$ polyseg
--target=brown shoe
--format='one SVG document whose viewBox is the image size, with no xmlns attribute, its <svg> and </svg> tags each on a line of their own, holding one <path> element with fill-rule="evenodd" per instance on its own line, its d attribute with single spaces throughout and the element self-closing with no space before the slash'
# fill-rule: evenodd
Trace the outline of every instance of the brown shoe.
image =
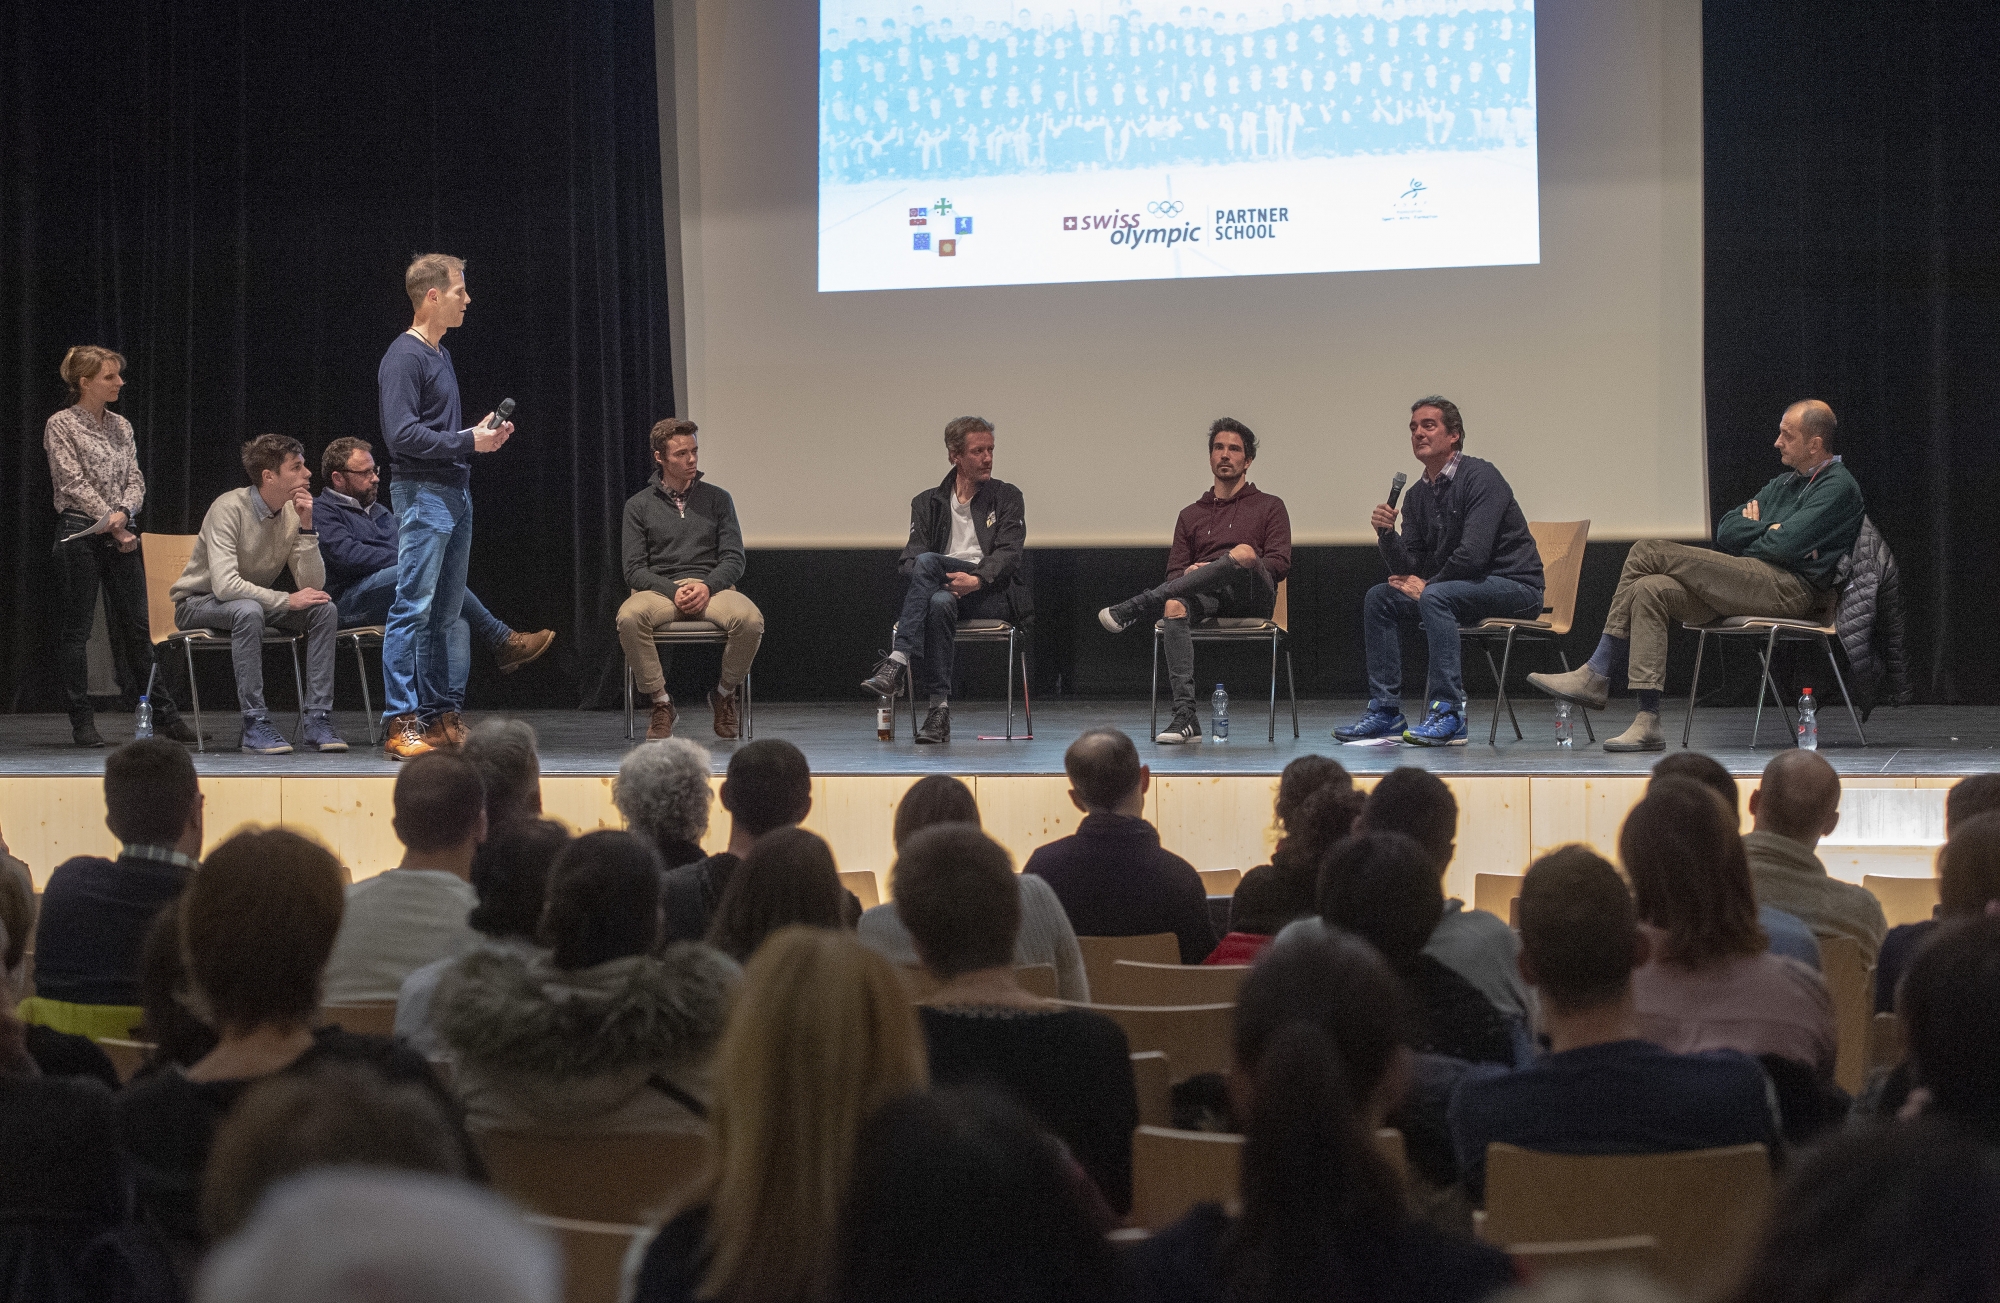
<svg viewBox="0 0 2000 1303">
<path fill-rule="evenodd" d="M 707 698 L 713 713 L 713 724 L 715 735 L 720 739 L 733 740 L 739 736 L 738 704 L 738 688 L 725 693 L 718 690 L 710 690 Z"/>
<path fill-rule="evenodd" d="M 532 633 L 512 632 L 496 651 L 496 658 L 499 672 L 503 675 L 510 674 L 542 656 L 553 643 L 556 634 L 551 630 L 542 630 Z"/>
<path fill-rule="evenodd" d="M 468 732 L 459 713 L 454 711 L 446 711 L 437 716 L 423 734 L 423 739 L 431 749 L 442 751 L 456 751 L 462 748 Z"/>
<path fill-rule="evenodd" d="M 649 723 L 646 735 L 647 740 L 656 740 L 670 738 L 677 715 L 674 705 L 670 700 L 652 703 Z"/>
<path fill-rule="evenodd" d="M 426 732 L 419 717 L 413 713 L 394 717 L 390 724 L 384 744 L 385 755 L 392 760 L 406 760 L 428 753 L 435 748 L 426 740 Z"/>
</svg>

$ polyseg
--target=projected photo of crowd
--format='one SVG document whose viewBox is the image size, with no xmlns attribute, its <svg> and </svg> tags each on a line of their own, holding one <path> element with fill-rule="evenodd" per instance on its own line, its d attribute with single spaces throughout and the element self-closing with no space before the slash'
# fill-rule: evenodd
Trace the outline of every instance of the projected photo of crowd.
<svg viewBox="0 0 2000 1303">
<path fill-rule="evenodd" d="M 1533 0 L 1381 0 L 1264 4 L 1101 3 L 1046 9 L 972 0 L 896 5 L 824 0 L 820 51 L 819 160 L 821 183 L 1115 170 L 1437 150 L 1489 150 L 1534 143 L 1535 50 Z"/>
</svg>

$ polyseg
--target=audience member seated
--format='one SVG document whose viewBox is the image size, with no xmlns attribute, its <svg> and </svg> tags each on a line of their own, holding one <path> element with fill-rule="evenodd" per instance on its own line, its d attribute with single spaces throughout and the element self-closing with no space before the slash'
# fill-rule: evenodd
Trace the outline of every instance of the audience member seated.
<svg viewBox="0 0 2000 1303">
<path fill-rule="evenodd" d="M 478 939 L 466 919 L 478 900 L 469 879 L 475 851 L 488 835 L 484 793 L 476 767 L 459 755 L 436 751 L 406 762 L 394 783 L 392 828 L 406 849 L 401 865 L 348 887 L 345 917 L 326 974 L 325 1002 L 394 1001 L 408 974 L 438 959 L 459 956 Z"/>
<path fill-rule="evenodd" d="M 1726 806 L 1729 828 L 1741 830 L 1740 793 L 1736 779 L 1716 759 L 1698 752 L 1682 750 L 1667 755 L 1652 767 L 1653 780 L 1670 777 L 1692 780 L 1713 792 Z M 1795 916 L 1770 905 L 1758 904 L 1757 909 L 1758 922 L 1769 939 L 1769 948 L 1772 953 L 1798 960 L 1818 972 L 1822 965 L 1820 947 L 1810 928 Z"/>
<path fill-rule="evenodd" d="M 698 1298 L 768 1303 L 817 1303 L 834 1271 L 840 1199 L 848 1186 L 857 1132 L 883 1103 L 925 1085 L 924 1045 L 904 987 L 891 965 L 845 933 L 797 926 L 771 936 L 749 963 L 717 1054 L 710 1168 L 689 1203 L 659 1231 L 645 1249 L 632 1303 L 689 1303 Z"/>
<path fill-rule="evenodd" d="M 1755 830 L 1742 839 L 1758 901 L 1797 916 L 1819 937 L 1844 936 L 1859 942 L 1871 964 L 1888 928 L 1880 905 L 1865 888 L 1831 878 L 1813 850 L 1821 838 L 1832 832 L 1839 820 L 1840 782 L 1831 765 L 1814 751 L 1792 749 L 1781 752 L 1764 769 L 1759 787 L 1748 799 Z"/>
<path fill-rule="evenodd" d="M 172 1064 L 184 1070 L 210 1053 L 219 1041 L 215 1031 L 194 1011 L 191 983 L 181 942 L 181 903 L 177 901 L 161 909 L 148 931 L 141 957 L 140 997 L 144 1016 L 134 1036 L 152 1047 L 137 1075 L 143 1076 Z"/>
<path fill-rule="evenodd" d="M 2000 1297 L 2000 1165 L 1990 1148 L 1945 1123 L 1859 1125 L 1808 1154 L 1788 1175 L 1776 1197 L 1752 1258 L 1722 1303 L 1828 1303 L 1833 1300 L 1988 1300 Z"/>
<path fill-rule="evenodd" d="M 1348 834 L 1365 798 L 1353 788 L 1351 777 L 1338 762 L 1320 755 L 1296 757 L 1282 772 L 1275 802 L 1275 822 L 1281 834 L 1270 864 L 1253 868 L 1243 875 L 1231 900 L 1230 930 L 1204 962 L 1210 964 L 1249 964 L 1280 930 L 1295 919 L 1317 916 L 1318 865 L 1325 851 Z"/>
<path fill-rule="evenodd" d="M 35 944 L 36 999 L 27 1003 L 23 1018 L 66 1032 L 92 1037 L 128 1038 L 137 1021 L 139 958 L 147 928 L 162 906 L 178 897 L 195 869 L 203 838 L 203 799 L 190 755 L 181 744 L 158 738 L 128 743 L 107 755 L 104 778 L 107 826 L 123 845 L 116 861 L 87 855 L 67 860 L 53 871 L 43 894 Z"/>
<path fill-rule="evenodd" d="M 31 889 L 10 873 L 0 873 L 0 1009 L 12 1017 L 25 986 L 27 941 L 33 930 L 33 901 Z M 33 1025 L 23 1028 L 23 1045 L 39 1072 L 45 1077 L 92 1076 L 114 1091 L 120 1086 L 117 1074 L 105 1052 L 89 1037 L 61 1032 L 45 1026 Z"/>
<path fill-rule="evenodd" d="M 1411 838 L 1399 833 L 1370 830 L 1354 834 L 1334 847 L 1323 862 L 1319 892 L 1323 927 L 1351 932 L 1372 944 L 1404 984 L 1413 1002 L 1412 1044 L 1420 1051 L 1470 1062 L 1484 1062 L 1510 1067 L 1526 1062 L 1531 1052 L 1526 1022 L 1501 1011 L 1476 986 L 1428 952 L 1427 943 L 1442 917 L 1443 895 L 1432 855 Z"/>
<path fill-rule="evenodd" d="M 1536 1151 L 1577 1154 L 1673 1152 L 1748 1143 L 1777 1144 L 1778 1132 L 1766 1076 L 1755 1060 L 1732 1049 L 1677 1055 L 1641 1038 L 1631 976 L 1650 956 L 1650 941 L 1639 927 L 1631 895 L 1611 865 L 1586 847 L 1571 845 L 1538 859 L 1528 870 L 1519 902 L 1522 976 L 1536 989 L 1551 1053 L 1528 1069 L 1461 1082 L 1451 1104 L 1451 1123 L 1467 1193 L 1482 1203 L 1487 1145 L 1501 1141 Z"/>
<path fill-rule="evenodd" d="M 760 837 L 781 828 L 801 822 L 812 809 L 811 768 L 802 752 L 791 743 L 773 738 L 740 745 L 730 757 L 718 800 L 731 816 L 731 836 L 726 850 L 671 870 L 666 876 L 662 900 L 667 940 L 699 940 L 706 936 L 733 873 Z"/>
<path fill-rule="evenodd" d="M 219 1248 L 206 1268 L 195 1303 L 361 1303 L 559 1303 L 563 1296 L 560 1254 L 550 1235 L 525 1224 L 511 1204 L 461 1181 L 425 1173 L 354 1169 L 307 1172 L 275 1187 L 240 1234 Z"/>
<path fill-rule="evenodd" d="M 1064 753 L 1071 802 L 1085 815 L 1072 835 L 1044 844 L 1032 853 L 1023 871 L 1043 878 L 1051 885 L 1078 936 L 1127 936 L 1174 932 L 1182 964 L 1198 964 L 1214 949 L 1215 939 L 1202 878 L 1184 859 L 1162 848 L 1157 830 L 1142 817 L 1150 776 L 1129 736 L 1108 727 L 1084 733 Z"/>
<path fill-rule="evenodd" d="M 1832 999 L 1822 978 L 1799 962 L 1769 952 L 1760 927 L 1741 838 L 1710 790 L 1684 778 L 1656 777 L 1622 826 L 1618 851 L 1631 882 L 1650 957 L 1631 977 L 1640 1036 L 1676 1054 L 1726 1047 L 1753 1056 L 1775 1055 L 1812 1068 L 1823 1081 L 1831 1078 L 1837 1053 Z"/>
<path fill-rule="evenodd" d="M 494 949 L 526 959 L 543 954 L 538 940 L 552 862 L 571 839 L 566 828 L 553 820 L 536 820 L 502 824 L 474 853 L 470 879 L 478 900 L 467 919 L 476 935 L 475 949 Z M 433 996 L 444 973 L 461 958 L 453 956 L 436 960 L 412 971 L 399 988 L 395 1017 L 395 1033 L 427 1057 L 437 1057 L 441 1051 L 432 1017 Z"/>
<path fill-rule="evenodd" d="M 483 787 L 489 832 L 513 822 L 535 820 L 543 816 L 537 736 L 532 726 L 519 719 L 493 719 L 482 722 L 471 729 L 458 753 L 477 770 Z"/>
<path fill-rule="evenodd" d="M 647 841 L 623 831 L 597 831 L 566 844 L 549 870 L 547 903 L 539 932 L 547 955 L 510 948 L 481 948 L 462 957 L 444 973 L 433 1000 L 437 1037 L 454 1063 L 453 1085 L 475 1130 L 540 1128 L 576 1132 L 690 1132 L 704 1129 L 710 1106 L 710 1064 L 739 972 L 737 964 L 703 944 L 676 943 L 661 951 L 658 860 Z"/>
<path fill-rule="evenodd" d="M 706 859 L 701 843 L 709 828 L 711 810 L 710 757 L 707 751 L 688 739 L 674 738 L 643 742 L 626 753 L 612 787 L 612 800 L 626 821 L 627 829 L 652 841 L 668 871 Z"/>
<path fill-rule="evenodd" d="M 218 1033 L 217 1047 L 185 1070 L 171 1064 L 129 1085 L 116 1099 L 116 1134 L 134 1175 L 137 1212 L 183 1269 L 202 1246 L 198 1193 L 214 1130 L 249 1086 L 259 1079 L 333 1059 L 369 1062 L 392 1081 L 409 1082 L 442 1095 L 424 1058 L 389 1040 L 312 1026 L 323 975 L 343 914 L 342 868 L 329 851 L 294 832 L 271 829 L 243 831 L 214 849 L 189 884 L 181 906 L 181 935 L 193 995 Z M 474 1164 L 468 1140 L 460 1145 Z"/>
<path fill-rule="evenodd" d="M 785 926 L 796 924 L 828 928 L 852 928 L 861 915 L 859 899 L 842 885 L 832 851 L 821 837 L 798 827 L 784 827 L 761 837 L 733 871 L 710 925 L 706 942 L 741 963 L 746 961 L 767 936 Z"/>
<path fill-rule="evenodd" d="M 1911 1076 L 1917 1086 L 1905 1111 L 1950 1121 L 1990 1145 L 2000 1145 L 2000 918 L 1982 917 L 1948 920 L 1914 957 L 1899 991 L 1899 1011 L 1907 1041 Z"/>
<path fill-rule="evenodd" d="M 1229 1090 L 1244 1124 L 1240 1209 L 1205 1203 L 1133 1250 L 1132 1261 L 1141 1303 L 1287 1303 L 1291 1300 L 1335 1298 L 1429 1301 L 1482 1299 L 1513 1281 L 1512 1267 L 1498 1249 L 1454 1239 L 1409 1215 L 1400 1181 L 1374 1145 L 1374 1134 L 1395 1107 L 1411 1072 L 1403 993 L 1396 978 L 1369 945 L 1336 930 L 1303 935 L 1263 955 L 1239 992 Z"/>
<path fill-rule="evenodd" d="M 250 1087 L 216 1132 L 202 1184 L 201 1213 L 204 1232 L 213 1244 L 240 1232 L 266 1190 L 287 1177 L 322 1167 L 362 1167 L 414 1171 L 461 1178 L 469 1175 L 456 1126 L 431 1093 L 413 1084 L 389 1082 L 365 1063 L 325 1061 L 303 1071 L 268 1078 Z"/>
<path fill-rule="evenodd" d="M 919 832 L 905 841 L 892 872 L 899 913 L 923 965 L 941 985 L 920 1007 L 933 1080 L 941 1084 L 984 1083 L 1006 1092 L 1067 1146 L 1112 1209 L 1121 1216 L 1132 1207 L 1132 1132 L 1138 1121 L 1135 1082 L 1124 1031 L 1103 1015 L 1042 1000 L 1021 988 L 1013 967 L 1022 900 L 1006 850 L 969 824 L 945 824 Z"/>
<path fill-rule="evenodd" d="M 1894 927 L 1886 936 L 1878 956 L 1875 978 L 1875 1007 L 1878 1012 L 1893 1011 L 1896 986 L 1915 955 L 1944 919 L 1977 917 L 1986 914 L 2000 898 L 2000 809 L 1963 819 L 1955 825 L 1938 853 L 1939 917 Z"/>
<path fill-rule="evenodd" d="M 841 1224 L 838 1283 L 830 1294 L 842 1303 L 984 1303 L 1001 1300 L 1047 1303 L 1117 1303 L 1128 1296 L 1120 1263 L 1107 1238 L 1104 1212 L 1068 1157 L 1014 1103 L 980 1091 L 942 1090 L 893 1100 L 863 1127 Z"/>
<path fill-rule="evenodd" d="M 1087 1004 L 1091 997 L 1076 935 L 1053 889 L 1039 876 L 1018 873 L 1016 880 L 1021 898 L 1021 928 L 1014 961 L 1016 965 L 1051 965 L 1055 969 L 1059 999 Z M 893 827 L 893 843 L 898 852 L 912 834 L 942 823 L 982 824 L 973 792 L 959 779 L 935 773 L 920 779 L 905 793 L 896 810 Z M 863 942 L 898 966 L 915 967 L 920 963 L 893 900 L 866 910 L 858 923 L 858 936 Z"/>
</svg>

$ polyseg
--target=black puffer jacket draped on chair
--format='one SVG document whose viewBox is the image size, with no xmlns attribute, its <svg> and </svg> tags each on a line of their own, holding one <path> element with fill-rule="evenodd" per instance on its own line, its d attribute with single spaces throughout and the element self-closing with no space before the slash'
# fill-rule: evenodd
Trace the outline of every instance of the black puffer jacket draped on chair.
<svg viewBox="0 0 2000 1303">
<path fill-rule="evenodd" d="M 1902 706 L 1914 698 L 1909 680 L 1903 603 L 1898 566 L 1892 552 L 1871 519 L 1865 518 L 1851 552 L 1841 562 L 1834 579 L 1841 592 L 1834 621 L 1838 636 L 1851 667 L 1854 702 L 1865 719 L 1877 703 Z"/>
</svg>

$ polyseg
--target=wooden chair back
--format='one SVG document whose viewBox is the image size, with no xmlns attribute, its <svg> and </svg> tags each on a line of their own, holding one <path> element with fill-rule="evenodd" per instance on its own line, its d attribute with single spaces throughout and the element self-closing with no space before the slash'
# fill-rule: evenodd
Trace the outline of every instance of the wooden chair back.
<svg viewBox="0 0 2000 1303">
<path fill-rule="evenodd" d="M 1130 1224 L 1156 1231 L 1172 1223 L 1197 1204 L 1207 1202 L 1227 1204 L 1237 1196 L 1240 1186 L 1241 1135 L 1179 1130 L 1142 1124 L 1133 1135 L 1133 1205 Z"/>
<path fill-rule="evenodd" d="M 1473 908 L 1493 914 L 1505 921 L 1511 921 L 1512 902 L 1519 897 L 1525 875 L 1476 873 L 1474 883 Z"/>
<path fill-rule="evenodd" d="M 1206 1072 L 1226 1072 L 1230 1065 L 1231 1025 L 1235 1006 L 1232 1002 L 1184 1006 L 1150 1006 L 1091 1004 L 1072 1004 L 1102 1014 L 1119 1023 L 1127 1035 L 1129 1051 L 1159 1050 L 1166 1054 L 1174 1082 Z"/>
<path fill-rule="evenodd" d="M 1278 582 L 1271 619 L 1271 623 L 1288 634 L 1288 578 Z"/>
<path fill-rule="evenodd" d="M 1171 1068 L 1165 1054 L 1159 1050 L 1133 1052 L 1130 1057 L 1134 1074 L 1138 1105 L 1138 1114 L 1141 1125 L 1168 1128 L 1172 1126 Z"/>
<path fill-rule="evenodd" d="M 1510 1245 L 1505 1250 L 1530 1279 L 1558 1272 L 1584 1271 L 1601 1272 L 1623 1270 L 1654 1277 L 1661 1275 L 1659 1245 L 1655 1238 L 1648 1235 L 1614 1237 L 1597 1240 Z"/>
<path fill-rule="evenodd" d="M 1820 936 L 1822 972 L 1834 1004 L 1836 1038 L 1835 1082 L 1851 1094 L 1858 1093 L 1865 1081 L 1869 1060 L 1870 1025 L 1873 1015 L 1873 968 L 1859 942 L 1850 937 Z"/>
<path fill-rule="evenodd" d="M 492 1187 L 534 1214 L 619 1225 L 653 1223 L 703 1175 L 710 1154 L 707 1137 L 698 1133 L 566 1133 L 528 1130 L 475 1132 L 474 1140 L 490 1172 Z"/>
<path fill-rule="evenodd" d="M 1535 541 L 1544 572 L 1543 617 L 1557 636 L 1567 635 L 1573 623 L 1582 567 L 1591 521 L 1570 522 L 1530 522 L 1529 527 Z"/>
<path fill-rule="evenodd" d="M 1109 980 L 1109 968 L 1119 959 L 1156 963 L 1177 964 L 1180 958 L 1178 940 L 1173 932 L 1124 937 L 1104 937 L 1078 936 L 1078 941 L 1087 977 L 1093 996 L 1100 990 L 1100 983 Z"/>
<path fill-rule="evenodd" d="M 1031 994 L 1047 999 L 1058 999 L 1059 991 L 1057 972 L 1053 964 L 1028 964 L 1016 966 L 1015 977 L 1022 987 Z"/>
<path fill-rule="evenodd" d="M 1405 1137 L 1399 1129 L 1391 1127 L 1382 1127 L 1375 1132 L 1375 1146 L 1378 1153 L 1392 1169 L 1401 1184 L 1408 1188 L 1409 1172 Z"/>
<path fill-rule="evenodd" d="M 602 1223 L 530 1214 L 524 1220 L 551 1233 L 559 1243 L 563 1257 L 564 1303 L 619 1303 L 624 1261 L 636 1238 L 646 1233 L 646 1226 Z"/>
<path fill-rule="evenodd" d="M 180 578 L 188 563 L 199 536 L 147 533 L 140 534 L 142 556 L 147 586 L 149 638 L 156 645 L 176 631 L 174 604 L 169 595 L 172 587 Z"/>
<path fill-rule="evenodd" d="M 1235 1003 L 1240 986 L 1250 970 L 1250 965 L 1188 965 L 1149 963 L 1119 959 L 1110 966 L 1103 989 L 1093 982 L 1091 992 L 1092 1000 L 1106 1004 L 1146 1006 L 1180 1006 Z"/>
<path fill-rule="evenodd" d="M 1490 1243 L 1504 1247 L 1648 1236 L 1658 1243 L 1658 1277 L 1691 1297 L 1704 1297 L 1732 1276 L 1753 1242 L 1771 1195 L 1769 1152 L 1760 1144 L 1666 1154 L 1576 1155 L 1541 1153 L 1496 1142 L 1487 1149 L 1486 1218 L 1480 1234 Z"/>
<path fill-rule="evenodd" d="M 874 908 L 882 903 L 877 875 L 873 870 L 839 871 L 839 877 L 843 886 L 857 897 L 864 909 Z"/>
<path fill-rule="evenodd" d="M 1873 1015 L 1870 1026 L 1868 1063 L 1870 1068 L 1894 1067 L 1900 1063 L 1908 1052 L 1899 1018 L 1893 1012 L 1878 1012 Z"/>
<path fill-rule="evenodd" d="M 130 1039 L 99 1037 L 96 1042 L 110 1060 L 121 1084 L 128 1082 L 145 1063 L 155 1048 L 153 1044 Z"/>
<path fill-rule="evenodd" d="M 396 1009 L 396 1000 L 325 1004 L 321 1006 L 315 1026 L 334 1026 L 350 1033 L 388 1037 L 393 1035 Z"/>
<path fill-rule="evenodd" d="M 1242 878 L 1242 870 L 1235 868 L 1198 870 L 1203 880 L 1206 894 L 1210 896 L 1233 896 Z"/>
<path fill-rule="evenodd" d="M 1939 883 L 1936 877 L 1906 877 L 1863 875 L 1862 884 L 1879 902 L 1890 927 L 1931 920 L 1939 901 Z"/>
</svg>

